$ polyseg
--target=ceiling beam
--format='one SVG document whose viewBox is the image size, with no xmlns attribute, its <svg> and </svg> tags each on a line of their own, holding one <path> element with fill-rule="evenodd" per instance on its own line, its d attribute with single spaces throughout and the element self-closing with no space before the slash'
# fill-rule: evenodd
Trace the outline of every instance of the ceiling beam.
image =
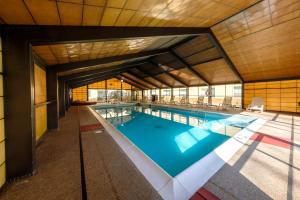
<svg viewBox="0 0 300 200">
<path fill-rule="evenodd" d="M 112 78 L 116 78 L 120 80 L 122 79 L 119 78 L 114 76 L 111 76 L 107 77 L 99 77 L 92 80 L 84 81 L 79 82 L 79 83 L 71 85 L 74 87 L 72 88 L 76 87 L 79 87 L 90 84 L 101 81 L 107 80 Z M 141 90 L 146 89 L 148 88 L 142 88 L 141 86 L 131 83 L 128 82 L 123 80 L 125 82 Z"/>
<path fill-rule="evenodd" d="M 64 64 L 60 64 L 49 66 L 48 69 L 51 70 L 58 72 L 62 72 L 72 70 L 80 69 L 92 66 L 95 66 L 114 62 L 139 58 L 146 58 L 150 56 L 153 56 L 163 54 L 168 52 L 168 49 L 159 49 L 157 50 L 144 51 L 130 54 L 128 54 L 115 56 L 100 58 L 82 61 L 66 63 Z"/>
<path fill-rule="evenodd" d="M 113 75 L 109 76 L 100 76 L 97 78 L 92 79 L 88 80 L 82 80 L 77 82 L 73 82 L 68 84 L 71 88 L 74 88 L 83 86 L 97 82 L 109 79 L 113 77 Z"/>
<path fill-rule="evenodd" d="M 136 69 L 143 73 L 147 76 L 154 79 L 164 85 L 169 86 L 167 87 L 172 87 L 170 84 L 165 81 L 160 79 L 156 77 L 151 75 L 150 73 L 145 70 L 141 69 L 141 67 L 137 67 Z"/>
<path fill-rule="evenodd" d="M 204 33 L 208 33 L 210 29 L 209 28 L 193 27 L 168 27 L 164 28 L 160 27 L 115 27 L 109 26 L 105 27 L 95 26 L 68 26 L 40 25 L 2 25 L 2 30 L 9 34 L 19 34 L 23 38 L 30 41 L 34 45 L 44 45 L 58 43 L 65 43 L 86 42 L 101 41 L 110 40 L 127 39 L 143 37 L 160 37 L 181 36 L 198 35 Z"/>
<path fill-rule="evenodd" d="M 136 85 L 139 85 L 141 88 L 146 89 L 152 89 L 147 86 L 145 86 L 133 80 L 131 80 L 121 75 L 117 75 L 118 78 L 119 76 L 120 80 L 124 79 L 122 80 L 126 80 L 126 79 L 130 81 L 128 82 L 132 82 L 130 84 L 132 83 Z"/>
<path fill-rule="evenodd" d="M 160 64 L 157 63 L 150 59 L 149 58 L 149 62 L 153 65 L 162 69 L 163 69 L 164 72 L 165 73 L 175 80 L 176 81 L 187 87 L 189 87 L 186 83 L 171 73 L 167 71 L 162 68 Z"/>
<path fill-rule="evenodd" d="M 122 81 L 137 88 L 141 90 L 146 89 L 142 87 L 143 86 L 137 85 L 136 84 L 125 80 L 117 76 L 113 77 L 120 80 L 124 80 Z"/>
<path fill-rule="evenodd" d="M 199 73 L 194 69 L 193 70 L 192 66 L 188 63 L 182 58 L 172 49 L 170 49 L 170 53 L 178 60 L 183 64 L 185 65 L 187 69 L 199 79 L 205 83 L 206 85 L 210 85 L 210 84 L 206 78 L 205 78 Z"/>
<path fill-rule="evenodd" d="M 126 71 L 126 73 L 131 74 L 129 75 L 133 76 L 138 79 L 151 85 L 155 87 L 156 88 L 162 88 L 158 86 L 158 85 L 151 82 L 133 73 L 129 71 Z"/>
<path fill-rule="evenodd" d="M 146 84 L 133 79 L 132 78 L 127 76 L 123 74 L 121 74 L 119 75 L 135 83 L 138 83 L 143 86 L 147 88 L 152 89 L 146 85 Z M 147 83 L 150 85 L 156 88 L 156 86 L 152 84 Z"/>
<path fill-rule="evenodd" d="M 198 35 L 194 36 L 191 36 L 186 38 L 171 46 L 169 48 L 173 49 L 178 47 L 182 45 L 187 43 L 188 42 L 189 42 L 194 39 L 198 37 Z"/>
<path fill-rule="evenodd" d="M 244 81 L 242 77 L 236 68 L 234 64 L 229 57 L 218 40 L 214 34 L 212 30 L 210 30 L 208 35 L 209 39 L 214 46 L 215 46 L 223 58 L 231 70 L 235 75 L 242 84 Z"/>
<path fill-rule="evenodd" d="M 207 63 L 222 59 L 224 58 L 222 57 L 216 57 L 218 58 L 214 58 L 206 60 L 196 64 L 192 65 L 192 67 L 195 66 Z"/>
<path fill-rule="evenodd" d="M 76 79 L 65 81 L 69 84 L 74 84 L 84 81 L 88 81 L 96 79 L 100 77 L 106 77 L 104 78 L 114 76 L 119 74 L 121 73 L 117 71 L 113 73 L 96 74 L 92 75 L 94 76 L 87 77 L 83 77 Z"/>
<path fill-rule="evenodd" d="M 61 78 L 62 79 L 66 81 L 69 80 L 76 79 L 84 77 L 88 77 L 96 75 L 96 74 L 113 73 L 116 71 L 124 72 L 125 71 L 131 68 L 133 68 L 139 65 L 145 64 L 147 62 L 143 61 L 139 61 L 137 62 L 125 63 L 118 65 L 111 66 L 109 67 L 92 70 L 78 73 L 73 74 L 64 76 L 60 76 Z"/>
</svg>

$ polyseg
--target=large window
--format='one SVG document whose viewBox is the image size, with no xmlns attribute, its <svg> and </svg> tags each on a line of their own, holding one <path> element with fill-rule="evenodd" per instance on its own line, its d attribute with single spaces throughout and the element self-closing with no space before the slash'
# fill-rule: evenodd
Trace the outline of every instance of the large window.
<svg viewBox="0 0 300 200">
<path fill-rule="evenodd" d="M 171 99 L 171 89 L 169 88 L 167 89 L 161 89 L 161 101 L 167 103 L 169 103 Z"/>
<path fill-rule="evenodd" d="M 198 102 L 198 98 L 200 97 L 204 97 L 203 102 L 203 103 L 207 103 L 208 101 L 208 97 L 206 96 L 206 92 L 208 88 L 207 86 L 202 86 L 198 87 L 189 87 L 189 103 L 194 104 L 196 104 Z"/>
<path fill-rule="evenodd" d="M 131 85 L 124 82 L 122 82 L 122 101 L 128 102 L 132 101 L 132 87 Z"/>
<path fill-rule="evenodd" d="M 226 92 L 226 86 L 224 85 L 219 85 L 215 86 L 212 86 L 212 104 L 214 105 L 218 105 L 222 103 L 224 99 Z"/>
<path fill-rule="evenodd" d="M 98 82 L 91 84 L 88 85 L 88 99 L 89 101 L 104 102 L 106 101 L 106 91 L 105 89 L 106 85 L 105 81 L 102 81 Z"/>
<path fill-rule="evenodd" d="M 114 78 L 112 79 L 107 80 L 107 98 L 109 102 L 120 101 L 121 101 L 121 86 L 122 82 L 119 80 Z"/>
<path fill-rule="evenodd" d="M 156 98 L 160 98 L 159 95 L 159 89 L 152 89 L 151 92 L 151 96 L 154 95 L 158 96 Z M 159 100 L 161 99 L 157 99 Z"/>
<path fill-rule="evenodd" d="M 104 89 L 88 89 L 88 100 L 90 101 L 105 102 L 106 100 L 106 90 Z"/>
<path fill-rule="evenodd" d="M 241 84 L 230 84 L 226 85 L 222 85 L 212 86 L 212 91 L 213 89 L 212 96 L 212 104 L 214 105 L 218 105 L 223 103 L 224 99 L 224 97 L 232 97 L 232 101 L 231 104 L 237 106 L 241 106 L 241 95 L 242 89 Z"/>
<path fill-rule="evenodd" d="M 142 99 L 142 91 L 136 91 L 136 96 L 138 97 L 136 97 L 138 101 L 141 101 Z"/>
<path fill-rule="evenodd" d="M 144 90 L 144 100 L 150 100 L 151 98 L 151 90 Z"/>
<path fill-rule="evenodd" d="M 130 90 L 122 90 L 122 100 L 128 102 L 130 102 L 132 98 L 132 91 Z"/>
<path fill-rule="evenodd" d="M 198 99 L 199 93 L 199 87 L 189 87 L 189 103 L 196 104 Z"/>
<path fill-rule="evenodd" d="M 118 79 L 113 78 L 108 80 L 98 82 L 77 88 L 73 89 L 72 91 L 73 101 L 87 101 L 106 102 L 106 100 L 110 102 L 113 101 L 130 101 L 134 100 L 131 98 L 136 94 L 132 92 L 136 90 L 138 90 L 137 89 L 129 84 L 122 81 Z M 141 95 L 141 91 L 139 91 L 140 93 Z"/>
<path fill-rule="evenodd" d="M 179 103 L 180 101 L 181 103 L 182 99 L 186 99 L 186 96 L 187 88 L 174 88 L 173 91 L 174 101 Z"/>
<path fill-rule="evenodd" d="M 111 90 L 107 90 L 107 98 L 109 102 L 117 101 L 121 101 L 121 90 L 117 90 L 109 89 Z"/>
</svg>

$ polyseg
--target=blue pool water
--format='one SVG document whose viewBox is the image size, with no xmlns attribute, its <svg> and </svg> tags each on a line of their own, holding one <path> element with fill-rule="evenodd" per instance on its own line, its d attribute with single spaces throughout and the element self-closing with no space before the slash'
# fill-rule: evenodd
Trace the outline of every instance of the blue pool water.
<svg viewBox="0 0 300 200">
<path fill-rule="evenodd" d="M 170 175 L 174 177 L 200 159 L 208 154 L 254 120 L 254 118 L 238 115 L 227 115 L 204 112 L 195 112 L 184 110 L 154 106 L 150 107 L 133 106 L 119 107 L 99 107 L 95 106 L 94 108 L 101 116 L 105 118 L 131 141 Z"/>
</svg>

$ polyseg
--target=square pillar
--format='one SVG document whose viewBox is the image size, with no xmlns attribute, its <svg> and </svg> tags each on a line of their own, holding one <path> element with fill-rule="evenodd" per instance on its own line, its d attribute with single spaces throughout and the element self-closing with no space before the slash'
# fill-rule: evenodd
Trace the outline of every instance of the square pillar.
<svg viewBox="0 0 300 200">
<path fill-rule="evenodd" d="M 4 89 L 6 98 L 4 99 L 5 113 L 5 131 L 6 143 L 5 147 L 6 167 L 6 177 L 7 181 L 32 174 L 35 168 L 35 148 L 36 144 L 35 135 L 35 116 L 34 93 L 34 72 L 32 50 L 29 42 L 21 37 L 18 31 L 8 30 L 4 35 L 2 42 L 3 42 L 3 63 L 5 75 L 4 78 Z"/>
<path fill-rule="evenodd" d="M 65 101 L 65 92 L 66 94 L 65 87 L 65 82 L 63 80 L 59 80 L 59 117 L 64 117 L 65 115 L 66 108 L 65 103 L 66 99 Z"/>
<path fill-rule="evenodd" d="M 58 129 L 59 125 L 59 113 L 58 86 L 58 77 L 56 72 L 51 70 L 52 71 L 47 71 L 47 101 L 51 101 L 51 102 L 47 107 L 47 121 L 48 129 Z"/>
</svg>

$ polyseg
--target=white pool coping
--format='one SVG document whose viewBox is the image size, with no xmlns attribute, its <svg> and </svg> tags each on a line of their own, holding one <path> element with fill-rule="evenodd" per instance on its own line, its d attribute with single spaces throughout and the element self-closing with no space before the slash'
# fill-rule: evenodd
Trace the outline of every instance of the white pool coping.
<svg viewBox="0 0 300 200">
<path fill-rule="evenodd" d="M 162 197 L 163 199 L 170 200 L 186 200 L 190 198 L 233 156 L 249 139 L 253 134 L 265 124 L 266 120 L 258 118 L 248 126 L 237 133 L 221 145 L 201 159 L 174 177 L 169 175 L 159 166 L 136 146 L 125 136 L 114 127 L 89 106 L 90 110 L 96 118 L 104 127 L 121 148 L 150 183 L 154 188 Z"/>
</svg>

